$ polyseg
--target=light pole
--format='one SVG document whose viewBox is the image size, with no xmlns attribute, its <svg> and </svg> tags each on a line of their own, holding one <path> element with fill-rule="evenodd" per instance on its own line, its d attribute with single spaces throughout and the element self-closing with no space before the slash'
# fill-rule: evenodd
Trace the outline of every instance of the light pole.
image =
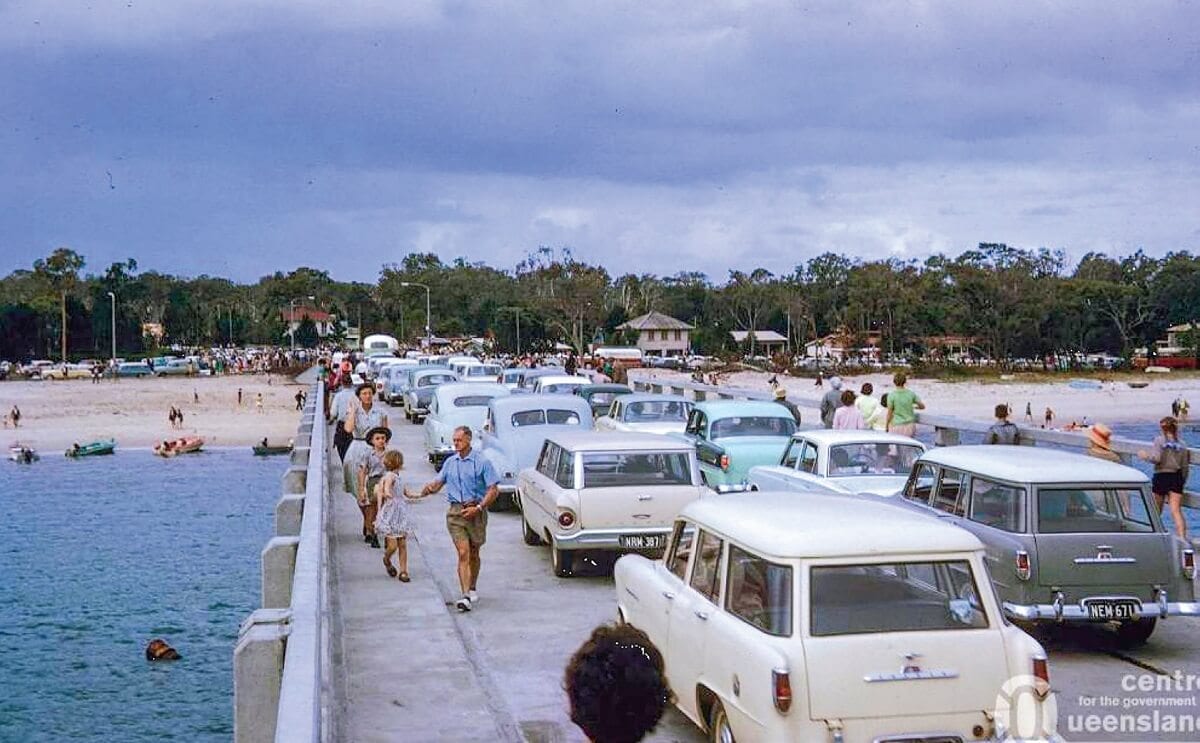
<svg viewBox="0 0 1200 743">
<path fill-rule="evenodd" d="M 419 287 L 424 289 L 426 293 L 426 323 L 425 327 L 426 345 L 427 347 L 431 345 L 431 338 L 430 295 L 430 288 L 425 284 L 417 282 L 401 282 L 399 286 L 406 287 Z"/>
<path fill-rule="evenodd" d="M 516 354 L 519 358 L 521 354 L 520 323 L 520 318 L 521 308 L 514 306 L 499 307 L 497 311 L 510 311 L 514 313 L 516 325 Z"/>
<path fill-rule="evenodd" d="M 110 311 L 111 331 L 111 359 L 110 363 L 113 369 L 114 379 L 116 378 L 115 369 L 116 371 L 116 334 L 115 311 L 115 293 L 110 291 L 107 293 L 110 299 L 111 313 Z"/>
<path fill-rule="evenodd" d="M 295 334 L 296 324 L 294 314 L 296 302 L 301 299 L 305 299 L 305 297 L 299 297 L 291 299 L 290 303 L 289 323 L 290 339 L 290 346 L 292 351 L 295 351 Z M 306 298 L 311 301 L 315 301 L 315 296 L 307 296 Z"/>
</svg>

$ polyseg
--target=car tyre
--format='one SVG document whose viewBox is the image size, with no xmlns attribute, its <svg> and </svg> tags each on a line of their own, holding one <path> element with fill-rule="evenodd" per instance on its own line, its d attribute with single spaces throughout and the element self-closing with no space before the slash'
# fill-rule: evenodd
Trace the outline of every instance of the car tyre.
<svg viewBox="0 0 1200 743">
<path fill-rule="evenodd" d="M 1156 618 L 1141 618 L 1133 621 L 1123 621 L 1118 625 L 1116 633 L 1118 643 L 1123 648 L 1129 648 L 1138 647 L 1146 643 L 1156 627 Z"/>
<path fill-rule="evenodd" d="M 567 578 L 572 576 L 573 560 L 574 555 L 571 551 L 559 549 L 556 540 L 552 537 L 550 543 L 551 556 L 554 575 L 561 578 Z"/>
<path fill-rule="evenodd" d="M 713 743 L 735 743 L 735 738 L 727 715 L 720 700 L 715 700 L 709 715 L 709 740 Z"/>
<path fill-rule="evenodd" d="M 542 540 L 539 534 L 531 528 L 523 515 L 522 516 L 521 520 L 522 526 L 522 533 L 524 544 L 531 546 L 536 546 L 541 544 Z"/>
</svg>

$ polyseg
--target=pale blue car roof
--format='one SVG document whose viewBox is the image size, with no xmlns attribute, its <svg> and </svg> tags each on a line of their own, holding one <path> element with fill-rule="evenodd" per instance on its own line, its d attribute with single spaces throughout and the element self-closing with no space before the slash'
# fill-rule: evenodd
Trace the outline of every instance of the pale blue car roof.
<svg viewBox="0 0 1200 743">
<path fill-rule="evenodd" d="M 710 420 L 720 418 L 739 416 L 744 417 L 749 416 L 778 417 L 793 420 L 791 412 L 785 407 L 779 404 L 768 401 L 736 400 L 727 400 L 723 401 L 711 401 L 699 402 L 695 404 L 695 409 L 703 412 Z"/>
</svg>

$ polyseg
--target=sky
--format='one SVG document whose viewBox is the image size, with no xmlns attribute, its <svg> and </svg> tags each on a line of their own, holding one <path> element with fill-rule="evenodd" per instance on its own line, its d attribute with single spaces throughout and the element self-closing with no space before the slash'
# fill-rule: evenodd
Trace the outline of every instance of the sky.
<svg viewBox="0 0 1200 743">
<path fill-rule="evenodd" d="M 561 248 L 616 275 L 700 271 L 721 282 L 731 269 L 785 272 L 827 250 L 866 260 L 954 255 L 983 241 L 1063 250 L 1074 260 L 1093 250 L 1118 255 L 1200 249 L 1200 2 L 758 2 L 338 0 L 0 0 L 0 276 L 65 245 L 86 256 L 91 273 L 131 257 L 145 270 L 246 280 L 303 265 L 323 269 L 339 280 L 375 281 L 382 265 L 419 251 L 510 269 L 538 246 Z"/>
</svg>

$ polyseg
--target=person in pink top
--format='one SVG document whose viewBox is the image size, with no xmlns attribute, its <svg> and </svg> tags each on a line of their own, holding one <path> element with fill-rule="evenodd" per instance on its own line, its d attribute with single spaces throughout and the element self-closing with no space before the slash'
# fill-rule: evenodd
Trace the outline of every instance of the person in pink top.
<svg viewBox="0 0 1200 743">
<path fill-rule="evenodd" d="M 855 404 L 856 396 L 853 391 L 847 389 L 842 392 L 840 398 L 841 406 L 835 409 L 832 428 L 836 430 L 840 429 L 847 430 L 857 430 L 866 428 L 861 412 Z"/>
</svg>

